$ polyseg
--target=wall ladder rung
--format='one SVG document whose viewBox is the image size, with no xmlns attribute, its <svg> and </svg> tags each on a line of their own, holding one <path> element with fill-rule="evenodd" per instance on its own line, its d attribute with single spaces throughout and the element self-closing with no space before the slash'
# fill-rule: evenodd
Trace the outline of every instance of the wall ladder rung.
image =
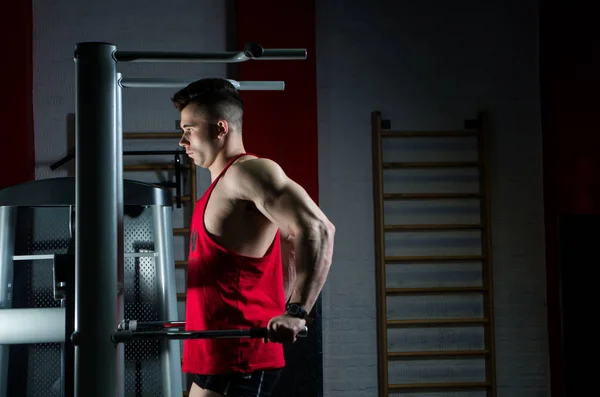
<svg viewBox="0 0 600 397">
<path fill-rule="evenodd" d="M 461 261 L 459 262 L 477 261 L 486 260 L 485 256 L 481 255 L 447 255 L 445 256 L 385 256 L 384 260 L 386 264 L 392 263 L 419 262 L 419 263 L 426 262 L 454 262 Z"/>
<path fill-rule="evenodd" d="M 446 230 L 444 231 L 453 230 L 473 230 L 480 229 L 484 226 L 481 224 L 409 224 L 404 225 L 385 225 L 383 229 L 387 232 L 414 231 L 435 231 Z"/>
<path fill-rule="evenodd" d="M 187 235 L 190 233 L 190 229 L 189 227 L 186 227 L 182 228 L 173 228 L 173 234 L 176 235 Z"/>
<path fill-rule="evenodd" d="M 391 351 L 387 353 L 388 358 L 397 360 L 406 359 L 426 359 L 444 358 L 448 358 L 475 357 L 480 357 L 489 355 L 489 350 L 457 350 L 449 351 L 425 351 L 403 352 L 393 352 Z"/>
<path fill-rule="evenodd" d="M 470 389 L 478 389 L 487 388 L 491 386 L 490 382 L 449 382 L 447 383 L 425 383 L 393 384 L 389 384 L 388 387 L 390 391 L 398 391 L 419 390 L 452 389 L 456 390 L 461 389 L 465 390 Z"/>
<path fill-rule="evenodd" d="M 481 325 L 489 323 L 487 318 L 451 318 L 449 319 L 421 319 L 399 320 L 387 320 L 387 326 L 396 328 L 401 327 L 408 327 L 439 326 L 460 326 Z"/>
<path fill-rule="evenodd" d="M 483 287 L 426 287 L 422 288 L 386 288 L 386 295 L 413 295 L 436 294 L 455 294 L 478 293 L 487 292 L 487 288 Z"/>
<path fill-rule="evenodd" d="M 442 199 L 444 200 L 449 199 L 467 199 L 480 198 L 482 194 L 476 193 L 383 193 L 383 200 L 408 200 L 425 199 L 429 200 Z"/>
<path fill-rule="evenodd" d="M 381 164 L 383 169 L 406 169 L 445 168 L 469 168 L 482 166 L 480 162 L 385 162 Z"/>
<path fill-rule="evenodd" d="M 468 130 L 462 131 L 459 130 L 455 131 L 381 131 L 381 138 L 395 138 L 418 137 L 459 137 L 476 136 L 479 134 L 477 130 Z"/>
<path fill-rule="evenodd" d="M 190 202 L 192 200 L 191 196 L 187 195 L 184 195 L 180 197 L 180 200 L 183 202 Z M 173 203 L 175 203 L 177 202 L 177 198 L 175 197 L 173 197 Z"/>
</svg>

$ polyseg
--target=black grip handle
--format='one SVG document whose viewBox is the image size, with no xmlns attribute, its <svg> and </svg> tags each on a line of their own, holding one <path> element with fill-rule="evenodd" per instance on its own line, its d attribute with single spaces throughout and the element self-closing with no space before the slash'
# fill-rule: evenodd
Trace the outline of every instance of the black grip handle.
<svg viewBox="0 0 600 397">
<path fill-rule="evenodd" d="M 134 336 L 134 331 L 128 330 L 121 330 L 116 332 L 115 332 L 111 335 L 111 339 L 114 344 L 124 343 L 128 343 L 132 341 Z"/>
</svg>

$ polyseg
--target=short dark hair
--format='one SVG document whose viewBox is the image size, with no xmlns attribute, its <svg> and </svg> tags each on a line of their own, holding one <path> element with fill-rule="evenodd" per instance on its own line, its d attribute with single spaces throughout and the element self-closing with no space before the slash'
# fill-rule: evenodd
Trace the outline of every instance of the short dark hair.
<svg viewBox="0 0 600 397">
<path fill-rule="evenodd" d="M 176 108 L 181 111 L 190 104 L 195 104 L 208 113 L 209 117 L 218 119 L 222 118 L 236 125 L 241 129 L 244 108 L 244 104 L 240 94 L 233 84 L 226 79 L 218 78 L 204 78 L 191 83 L 184 88 L 175 93 L 171 100 Z"/>
</svg>

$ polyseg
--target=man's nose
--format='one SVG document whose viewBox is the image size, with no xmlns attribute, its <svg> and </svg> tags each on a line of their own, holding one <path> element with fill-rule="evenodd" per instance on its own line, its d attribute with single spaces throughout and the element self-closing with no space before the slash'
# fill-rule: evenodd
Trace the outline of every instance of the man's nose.
<svg viewBox="0 0 600 397">
<path fill-rule="evenodd" d="M 190 143 L 183 137 L 182 137 L 179 142 L 179 146 L 184 147 L 188 145 Z"/>
</svg>

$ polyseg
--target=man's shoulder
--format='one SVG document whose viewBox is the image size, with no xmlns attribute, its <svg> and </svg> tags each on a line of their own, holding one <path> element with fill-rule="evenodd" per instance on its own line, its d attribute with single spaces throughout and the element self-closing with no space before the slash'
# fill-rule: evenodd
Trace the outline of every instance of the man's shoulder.
<svg viewBox="0 0 600 397">
<path fill-rule="evenodd" d="M 253 155 L 249 155 L 240 158 L 240 159 L 232 164 L 231 168 L 239 168 L 243 169 L 247 167 L 255 168 L 258 167 L 280 167 L 278 163 L 270 158 L 264 157 L 258 157 Z"/>
<path fill-rule="evenodd" d="M 283 177 L 285 175 L 281 166 L 275 161 L 269 158 L 255 157 L 248 157 L 231 165 L 229 172 L 233 180 L 239 180 L 242 182 L 246 181 L 250 182 Z"/>
<path fill-rule="evenodd" d="M 277 190 L 286 183 L 287 177 L 282 168 L 276 161 L 266 158 L 259 158 L 256 157 L 245 159 L 232 164 L 225 177 L 224 181 L 230 193 L 235 197 L 245 200 L 261 196 L 264 192 Z"/>
</svg>

